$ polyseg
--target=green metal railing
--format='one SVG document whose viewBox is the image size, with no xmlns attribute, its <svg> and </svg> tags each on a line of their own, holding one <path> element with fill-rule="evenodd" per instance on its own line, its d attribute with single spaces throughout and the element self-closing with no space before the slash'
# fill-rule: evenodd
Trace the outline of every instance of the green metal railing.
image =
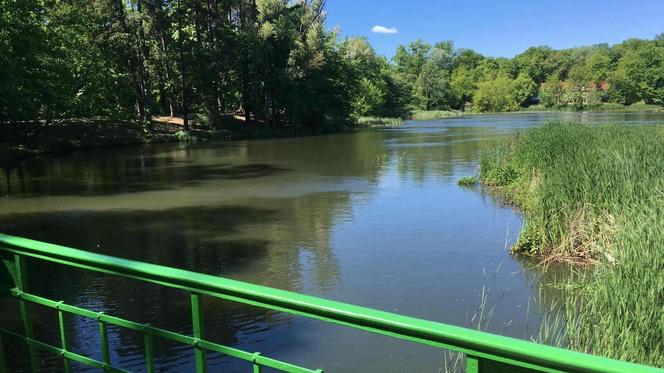
<svg viewBox="0 0 664 373">
<path fill-rule="evenodd" d="M 200 304 L 202 296 L 209 296 L 306 317 L 466 354 L 466 372 L 490 372 L 498 364 L 509 371 L 510 366 L 546 372 L 598 372 L 663 373 L 664 370 L 600 357 L 444 324 L 247 283 L 169 267 L 113 257 L 17 237 L 0 234 L 0 256 L 10 270 L 14 284 L 10 293 L 18 299 L 24 334 L 18 334 L 0 327 L 0 372 L 6 371 L 3 336 L 17 337 L 27 342 L 30 368 L 36 370 L 36 349 L 42 349 L 62 356 L 65 371 L 70 372 L 73 361 L 110 372 L 123 372 L 127 371 L 112 366 L 107 327 L 112 325 L 133 330 L 144 335 L 146 367 L 148 372 L 155 371 L 153 338 L 163 338 L 190 346 L 194 349 L 196 372 L 207 372 L 206 352 L 216 352 L 251 362 L 255 373 L 266 367 L 286 372 L 301 373 L 323 372 L 301 367 L 264 356 L 257 352 L 248 352 L 206 340 L 203 325 L 203 314 Z M 64 265 L 140 280 L 190 292 L 193 330 L 193 335 L 185 335 L 82 308 L 29 293 L 26 282 L 26 257 L 34 258 Z M 70 351 L 67 341 L 66 313 L 98 320 L 101 344 L 102 362 Z M 61 345 L 57 347 L 35 340 L 30 313 L 31 302 L 52 308 L 58 312 Z"/>
</svg>

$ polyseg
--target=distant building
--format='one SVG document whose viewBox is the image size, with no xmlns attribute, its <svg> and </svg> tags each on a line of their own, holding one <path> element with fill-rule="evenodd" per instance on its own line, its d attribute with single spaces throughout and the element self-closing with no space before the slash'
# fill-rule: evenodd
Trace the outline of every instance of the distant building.
<svg viewBox="0 0 664 373">
<path fill-rule="evenodd" d="M 574 82 L 566 81 L 557 82 L 558 86 L 563 89 L 570 89 L 575 88 L 583 90 L 596 90 L 604 92 L 607 92 L 609 88 L 609 83 L 605 80 L 598 82 L 590 81 L 580 85 Z M 540 84 L 540 90 L 547 87 L 553 83 L 544 82 Z"/>
</svg>

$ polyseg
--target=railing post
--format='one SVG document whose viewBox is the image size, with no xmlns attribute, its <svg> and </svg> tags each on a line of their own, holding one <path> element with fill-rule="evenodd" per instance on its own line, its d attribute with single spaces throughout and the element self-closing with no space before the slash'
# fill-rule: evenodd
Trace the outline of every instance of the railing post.
<svg viewBox="0 0 664 373">
<path fill-rule="evenodd" d="M 16 254 L 15 256 L 16 276 L 16 283 L 17 289 L 21 292 L 27 291 L 27 271 L 25 258 L 23 256 Z M 19 302 L 21 318 L 24 326 L 25 334 L 26 338 L 34 339 L 34 335 L 32 321 L 30 315 L 29 304 L 19 296 Z M 26 340 L 29 357 L 29 370 L 33 372 L 37 372 L 36 353 L 35 348 L 30 341 Z"/>
<path fill-rule="evenodd" d="M 154 350 L 153 335 L 145 333 L 144 336 L 144 341 L 145 355 L 147 372 L 152 373 L 155 371 L 154 360 Z"/>
<path fill-rule="evenodd" d="M 479 373 L 480 371 L 480 362 L 478 358 L 473 356 L 467 355 L 466 356 L 466 373 Z"/>
<path fill-rule="evenodd" d="M 101 346 L 102 356 L 103 362 L 105 365 L 104 371 L 108 371 L 107 368 L 111 366 L 111 361 L 109 345 L 108 336 L 107 323 L 101 319 L 103 312 L 98 312 L 97 318 L 99 325 L 99 330 Z"/>
<path fill-rule="evenodd" d="M 192 313 L 193 335 L 197 341 L 204 338 L 203 316 L 201 306 L 200 295 L 195 293 L 191 293 L 191 307 Z M 206 350 L 202 349 L 197 342 L 194 344 L 195 352 L 196 373 L 207 373 Z"/>
<path fill-rule="evenodd" d="M 253 373 L 261 373 L 261 368 L 260 364 L 258 364 L 257 360 L 261 353 L 257 352 L 255 354 L 254 352 L 252 359 L 253 369 Z"/>
<path fill-rule="evenodd" d="M 0 332 L 0 373 L 6 373 L 7 371 L 7 366 L 5 356 L 2 334 Z"/>
<path fill-rule="evenodd" d="M 68 341 L 66 333 L 66 323 L 63 310 L 61 310 L 58 304 L 57 312 L 58 310 L 58 317 L 60 330 L 60 334 L 61 344 L 63 352 L 63 361 L 65 373 L 71 373 L 71 362 L 65 355 L 64 357 L 64 352 L 68 351 L 69 349 L 68 345 Z M 62 300 L 59 304 L 63 303 Z"/>
</svg>

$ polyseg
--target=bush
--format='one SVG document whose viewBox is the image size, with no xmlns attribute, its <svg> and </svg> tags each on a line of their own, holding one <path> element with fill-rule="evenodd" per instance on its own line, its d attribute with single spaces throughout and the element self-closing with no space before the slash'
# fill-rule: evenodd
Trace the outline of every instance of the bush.
<svg viewBox="0 0 664 373">
<path fill-rule="evenodd" d="M 185 143 L 196 143 L 199 139 L 190 132 L 181 130 L 181 131 L 176 132 L 173 136 L 177 139 L 178 142 Z"/>
<path fill-rule="evenodd" d="M 521 75 L 513 80 L 507 77 L 499 77 L 493 80 L 489 81 L 480 82 L 473 98 L 473 110 L 479 112 L 496 112 L 513 111 L 519 109 L 519 107 L 526 105 L 527 101 L 536 93 L 536 85 L 530 78 L 525 75 Z"/>
</svg>

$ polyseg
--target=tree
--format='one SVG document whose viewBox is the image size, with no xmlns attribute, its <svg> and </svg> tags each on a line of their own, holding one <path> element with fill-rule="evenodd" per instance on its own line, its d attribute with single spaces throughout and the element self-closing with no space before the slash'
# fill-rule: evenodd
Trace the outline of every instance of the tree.
<svg viewBox="0 0 664 373">
<path fill-rule="evenodd" d="M 540 84 L 545 81 L 548 76 L 555 70 L 555 66 L 551 62 L 551 56 L 553 55 L 553 51 L 547 46 L 541 46 L 537 47 L 530 47 L 524 52 L 514 57 L 514 63 L 516 66 L 518 73 L 525 74 L 531 78 L 536 84 Z"/>
<path fill-rule="evenodd" d="M 522 74 L 514 80 L 503 76 L 492 80 L 480 82 L 478 85 L 477 90 L 473 98 L 473 110 L 479 112 L 497 112 L 517 110 L 520 106 L 525 105 L 527 101 L 536 91 L 536 85 L 527 75 Z"/>
<path fill-rule="evenodd" d="M 413 79 L 413 80 L 417 78 L 421 72 L 428 58 L 431 49 L 431 45 L 418 38 L 417 40 L 412 42 L 406 47 L 402 45 L 399 45 L 393 58 L 395 64 L 398 72 Z"/>
<path fill-rule="evenodd" d="M 454 50 L 452 42 L 447 42 L 437 43 L 435 47 L 431 50 L 430 54 L 421 70 L 416 82 L 415 89 L 416 97 L 420 103 L 420 107 L 430 110 L 435 109 L 449 109 L 453 99 L 453 95 L 450 83 L 450 76 L 454 61 Z"/>
</svg>

